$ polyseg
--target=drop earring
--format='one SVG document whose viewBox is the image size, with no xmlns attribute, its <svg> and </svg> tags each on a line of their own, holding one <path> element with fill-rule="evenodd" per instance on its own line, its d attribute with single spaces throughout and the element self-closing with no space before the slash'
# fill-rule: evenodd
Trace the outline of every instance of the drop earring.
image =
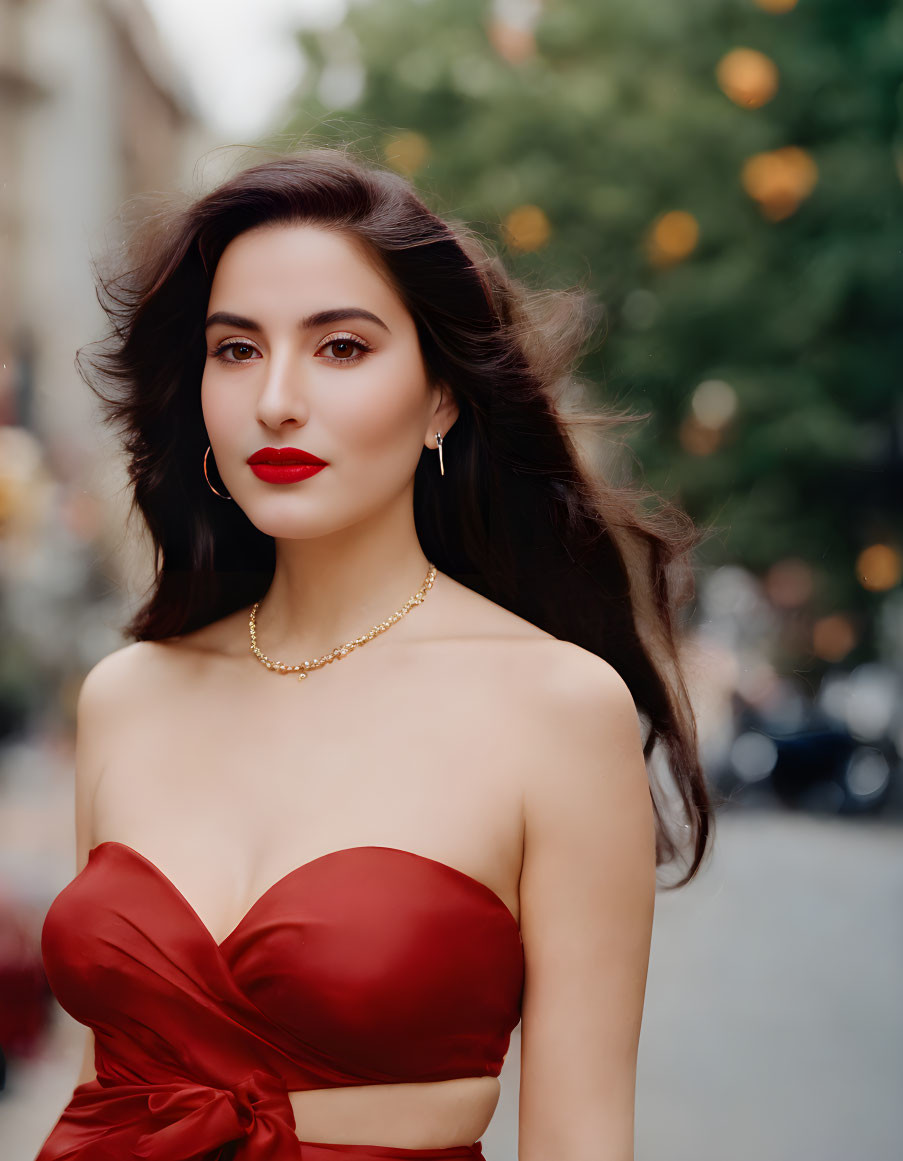
<svg viewBox="0 0 903 1161">
<path fill-rule="evenodd" d="M 207 470 L 207 458 L 211 450 L 211 447 L 208 443 L 208 447 L 204 455 L 203 466 L 204 474 L 208 485 L 213 492 L 222 498 L 229 500 L 234 499 L 229 495 L 218 492 L 213 486 L 210 481 Z"/>
<path fill-rule="evenodd" d="M 441 433 L 437 432 L 436 434 L 437 446 L 439 454 L 440 474 L 444 477 L 444 470 L 442 446 L 443 440 Z"/>
</svg>

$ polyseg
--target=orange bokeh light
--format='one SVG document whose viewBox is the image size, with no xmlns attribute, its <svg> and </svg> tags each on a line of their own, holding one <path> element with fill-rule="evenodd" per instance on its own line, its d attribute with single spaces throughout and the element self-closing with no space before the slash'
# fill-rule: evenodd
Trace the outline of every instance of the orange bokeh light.
<svg viewBox="0 0 903 1161">
<path fill-rule="evenodd" d="M 421 134 L 415 131 L 408 131 L 384 144 L 383 152 L 389 164 L 399 172 L 408 176 L 413 174 L 422 167 L 430 153 L 429 141 Z"/>
<path fill-rule="evenodd" d="M 647 239 L 647 253 L 650 261 L 655 265 L 664 266 L 683 260 L 696 248 L 699 236 L 699 226 L 695 217 L 686 211 L 674 210 L 661 215 L 653 224 Z"/>
<path fill-rule="evenodd" d="M 539 206 L 528 204 L 516 208 L 505 217 L 503 224 L 506 241 L 511 248 L 524 252 L 537 250 L 547 243 L 551 233 L 551 227 L 547 217 Z"/>
<path fill-rule="evenodd" d="M 795 212 L 799 205 L 812 191 L 818 181 L 818 169 L 812 157 L 804 150 L 795 146 L 786 146 L 776 150 L 755 154 L 744 163 L 741 172 L 741 181 L 747 193 L 757 202 L 764 216 L 773 221 L 782 220 Z"/>
<path fill-rule="evenodd" d="M 850 652 L 857 642 L 856 630 L 848 617 L 842 614 L 832 614 L 815 621 L 812 632 L 812 646 L 814 654 L 824 660 L 831 662 L 839 661 Z"/>
<path fill-rule="evenodd" d="M 769 57 L 757 50 L 741 47 L 730 51 L 721 58 L 716 67 L 716 76 L 719 86 L 729 99 L 746 108 L 759 108 L 773 98 L 777 91 L 779 75 L 777 67 Z"/>
<path fill-rule="evenodd" d="M 894 546 L 883 543 L 876 543 L 862 550 L 857 557 L 856 572 L 859 583 L 867 590 L 877 592 L 887 591 L 900 583 L 903 564 L 900 551 Z"/>
</svg>

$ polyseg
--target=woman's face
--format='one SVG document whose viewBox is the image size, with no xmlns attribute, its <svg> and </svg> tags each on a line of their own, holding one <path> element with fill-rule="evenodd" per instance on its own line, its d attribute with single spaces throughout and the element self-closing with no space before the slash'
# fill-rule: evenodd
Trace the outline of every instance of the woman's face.
<svg viewBox="0 0 903 1161">
<path fill-rule="evenodd" d="M 217 470 L 228 492 L 260 531 L 277 538 L 308 538 L 344 528 L 379 511 L 409 489 L 423 447 L 436 448 L 435 431 L 445 434 L 458 414 L 449 390 L 429 383 L 413 320 L 394 290 L 347 236 L 307 225 L 255 227 L 230 241 L 216 267 L 207 310 L 207 353 L 201 388 L 203 415 L 215 463 L 214 487 Z M 266 448 L 294 448 L 326 461 L 326 466 L 304 478 L 282 483 L 257 476 L 248 461 L 252 454 Z M 342 317 L 314 318 L 324 312 L 341 312 Z"/>
</svg>

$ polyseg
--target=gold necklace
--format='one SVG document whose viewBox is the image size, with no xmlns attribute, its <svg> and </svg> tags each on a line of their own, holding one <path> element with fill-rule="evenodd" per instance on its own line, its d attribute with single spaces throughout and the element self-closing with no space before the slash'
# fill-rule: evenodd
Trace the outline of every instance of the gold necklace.
<svg viewBox="0 0 903 1161">
<path fill-rule="evenodd" d="M 257 602 L 252 606 L 249 622 L 249 628 L 251 641 L 250 650 L 266 668 L 283 673 L 297 672 L 299 681 L 303 680 L 309 672 L 342 658 L 353 649 L 370 641 L 388 628 L 417 605 L 422 604 L 426 594 L 432 587 L 437 571 L 436 566 L 431 563 L 426 578 L 420 589 L 398 610 L 386 620 L 374 626 L 365 634 L 337 647 L 331 652 L 319 658 L 289 666 L 277 661 L 272 661 L 258 650 L 256 636 L 256 614 L 261 602 Z"/>
</svg>

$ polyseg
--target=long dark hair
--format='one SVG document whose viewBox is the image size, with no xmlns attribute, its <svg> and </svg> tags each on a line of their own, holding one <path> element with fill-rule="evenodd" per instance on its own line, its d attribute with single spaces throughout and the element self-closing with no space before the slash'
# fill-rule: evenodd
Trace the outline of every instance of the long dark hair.
<svg viewBox="0 0 903 1161">
<path fill-rule="evenodd" d="M 607 660 L 626 682 L 649 729 L 643 742 L 647 765 L 661 742 L 678 799 L 664 808 L 651 770 L 650 783 L 656 826 L 657 866 L 686 856 L 688 870 L 671 888 L 690 882 L 703 860 L 715 820 L 699 756 L 695 720 L 680 666 L 678 613 L 695 593 L 692 554 L 705 535 L 680 508 L 596 462 L 613 441 L 584 439 L 587 432 L 607 436 L 619 425 L 647 417 L 585 406 L 585 385 L 574 372 L 575 359 L 598 320 L 591 294 L 580 288 L 536 290 L 513 278 L 473 229 L 439 218 L 400 175 L 339 148 L 321 147 L 270 158 L 246 167 L 205 195 L 168 202 L 132 228 L 124 258 L 107 276 L 95 262 L 98 297 L 113 327 L 87 365 L 79 351 L 77 368 L 103 404 L 104 420 L 121 429 L 133 493 L 129 517 L 139 510 L 157 552 L 150 595 L 122 631 L 137 640 L 160 640 L 193 631 L 261 598 L 272 580 L 275 562 L 274 540 L 257 529 L 237 504 L 226 504 L 209 489 L 201 467 L 208 441 L 201 409 L 200 384 L 206 356 L 204 324 L 213 274 L 226 245 L 241 232 L 264 223 L 308 223 L 355 238 L 388 276 L 415 323 L 427 372 L 450 386 L 460 410 L 443 446 L 451 469 L 440 480 L 434 455 L 425 448 L 414 474 L 416 532 L 425 555 L 449 576 L 559 638 L 575 643 Z"/>
</svg>

